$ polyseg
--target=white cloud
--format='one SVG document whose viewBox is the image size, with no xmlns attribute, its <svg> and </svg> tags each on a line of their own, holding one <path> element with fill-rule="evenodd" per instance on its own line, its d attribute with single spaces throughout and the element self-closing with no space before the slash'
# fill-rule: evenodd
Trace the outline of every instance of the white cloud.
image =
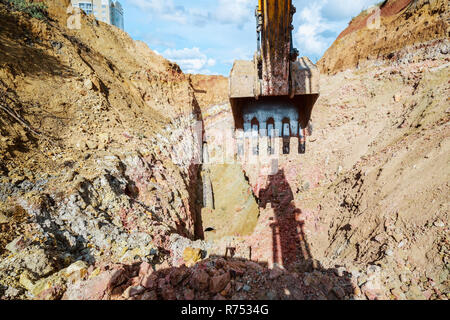
<svg viewBox="0 0 450 320">
<path fill-rule="evenodd" d="M 377 2 L 379 0 L 342 0 L 338 1 L 332 0 L 319 0 L 312 4 L 308 2 L 300 1 L 305 4 L 299 12 L 296 21 L 300 22 L 295 27 L 294 40 L 299 49 L 302 54 L 310 54 L 319 58 L 332 43 L 340 32 L 346 27 L 352 16 L 359 14 L 362 10 Z"/>
<path fill-rule="evenodd" d="M 178 5 L 172 0 L 128 0 L 132 5 L 136 6 L 152 16 L 156 16 L 163 19 L 183 24 L 192 23 L 198 25 L 202 25 L 209 23 L 234 24 L 240 28 L 246 23 L 254 20 L 254 8 L 256 7 L 255 0 L 219 0 L 218 4 L 209 8 L 201 7 L 197 7 L 189 5 L 187 8 L 183 5 Z"/>
<path fill-rule="evenodd" d="M 218 6 L 214 16 L 219 22 L 227 24 L 234 24 L 241 28 L 245 23 L 254 20 L 254 11 L 256 7 L 256 1 L 252 0 L 219 0 Z"/>
<path fill-rule="evenodd" d="M 187 23 L 187 16 L 183 6 L 178 6 L 174 4 L 173 0 L 128 0 L 132 5 L 136 6 L 148 14 L 152 17 L 157 16 L 168 21 L 180 23 Z"/>
<path fill-rule="evenodd" d="M 172 0 L 128 0 L 130 3 L 142 9 L 150 10 L 161 13 L 162 12 L 167 12 L 174 7 L 174 4 Z"/>
<path fill-rule="evenodd" d="M 321 35 L 322 32 L 333 29 L 333 25 L 323 19 L 321 13 L 322 5 L 318 4 L 312 5 L 302 9 L 299 14 L 299 18 L 302 23 L 297 28 L 297 30 L 294 35 L 297 45 L 299 45 L 301 53 L 320 55 L 326 49 L 327 43 L 327 39 Z"/>
<path fill-rule="evenodd" d="M 216 59 L 209 58 L 196 47 L 193 48 L 186 48 L 178 50 L 174 49 L 168 49 L 164 51 L 162 55 L 166 58 L 179 64 L 182 70 L 186 73 L 203 73 L 207 74 L 212 73 L 206 67 L 212 67 L 216 65 Z"/>
</svg>

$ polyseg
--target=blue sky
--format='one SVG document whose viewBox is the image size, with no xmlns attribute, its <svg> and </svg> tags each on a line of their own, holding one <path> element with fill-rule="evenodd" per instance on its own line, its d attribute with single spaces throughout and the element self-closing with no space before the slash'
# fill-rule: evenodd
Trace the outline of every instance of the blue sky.
<svg viewBox="0 0 450 320">
<path fill-rule="evenodd" d="M 150 48 L 170 60 L 177 62 L 185 73 L 221 74 L 227 76 L 235 59 L 251 59 L 256 49 L 256 37 L 254 11 L 258 0 L 120 0 L 124 8 L 125 14 L 125 29 L 133 39 L 145 41 Z M 350 19 L 363 10 L 380 1 L 377 0 L 293 0 L 297 10 L 294 20 L 294 37 L 295 45 L 299 50 L 301 55 L 307 55 L 314 61 L 318 60 L 341 32 L 347 26 Z"/>
</svg>

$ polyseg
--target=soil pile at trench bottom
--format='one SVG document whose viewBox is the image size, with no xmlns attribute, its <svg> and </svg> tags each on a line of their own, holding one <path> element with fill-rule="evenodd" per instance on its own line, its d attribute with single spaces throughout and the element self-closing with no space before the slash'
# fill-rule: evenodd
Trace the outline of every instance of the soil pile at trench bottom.
<svg viewBox="0 0 450 320">
<path fill-rule="evenodd" d="M 321 96 L 313 112 L 314 133 L 308 138 L 306 155 L 282 157 L 277 175 L 267 176 L 253 166 L 227 167 L 232 176 L 223 180 L 235 184 L 231 199 L 221 183 L 222 165 L 200 165 L 198 123 L 202 121 L 204 140 L 214 147 L 212 130 L 233 124 L 227 96 L 227 79 L 223 77 L 182 74 L 178 66 L 153 53 L 144 43 L 134 41 L 125 33 L 82 14 L 82 30 L 66 29 L 68 1 L 50 1 L 47 19 L 39 20 L 14 10 L 3 0 L 0 4 L 0 95 L 0 294 L 3 299 L 378 299 L 447 299 L 449 294 L 448 211 L 449 121 L 448 96 L 449 48 L 445 1 L 389 1 L 382 5 L 391 13 L 382 15 L 382 27 L 386 35 L 397 30 L 430 35 L 425 37 L 414 36 L 410 42 L 382 40 L 363 27 L 343 33 L 319 63 L 322 70 Z M 352 58 L 346 51 L 357 39 L 358 48 L 364 48 L 363 41 L 392 44 L 384 54 L 363 56 L 364 63 L 334 63 Z M 205 208 L 205 189 L 209 183 L 215 207 Z M 245 231 L 229 221 L 251 221 Z M 235 195 L 237 189 L 244 193 L 242 199 Z"/>
</svg>

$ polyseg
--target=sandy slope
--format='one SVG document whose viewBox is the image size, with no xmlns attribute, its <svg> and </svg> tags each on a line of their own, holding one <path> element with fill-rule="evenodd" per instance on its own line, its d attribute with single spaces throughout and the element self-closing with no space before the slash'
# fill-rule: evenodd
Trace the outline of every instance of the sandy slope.
<svg viewBox="0 0 450 320">
<path fill-rule="evenodd" d="M 449 14 L 449 3 L 444 0 L 390 0 L 380 3 L 380 26 L 375 28 L 366 27 L 371 26 L 374 18 L 375 11 L 363 12 L 352 20 L 346 28 L 318 62 L 319 67 L 322 73 L 334 73 L 362 65 L 368 60 L 387 58 L 393 58 L 392 54 L 400 48 L 411 45 L 449 36 L 448 24 Z"/>
</svg>

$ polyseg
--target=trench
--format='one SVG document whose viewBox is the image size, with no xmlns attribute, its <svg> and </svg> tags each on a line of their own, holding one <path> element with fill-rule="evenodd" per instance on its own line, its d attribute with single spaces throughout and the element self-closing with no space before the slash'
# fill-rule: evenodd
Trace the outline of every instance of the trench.
<svg viewBox="0 0 450 320">
<path fill-rule="evenodd" d="M 214 105 L 202 110 L 197 109 L 199 118 L 203 126 L 201 153 L 203 157 L 202 164 L 196 166 L 195 179 L 190 179 L 196 187 L 190 188 L 190 196 L 194 200 L 195 222 L 195 238 L 214 243 L 219 250 L 219 254 L 225 254 L 229 248 L 233 248 L 237 255 L 249 260 L 264 261 L 269 264 L 275 263 L 285 266 L 296 264 L 302 270 L 307 270 L 316 263 L 311 254 L 304 230 L 304 224 L 297 218 L 302 214 L 301 209 L 295 206 L 294 193 L 284 170 L 286 159 L 301 159 L 305 151 L 304 138 L 308 131 L 311 109 L 317 97 L 297 97 L 296 104 L 287 99 L 264 99 L 256 104 L 245 100 L 232 100 L 222 105 Z M 232 130 L 232 135 L 227 135 L 226 130 Z"/>
<path fill-rule="evenodd" d="M 246 156 L 258 158 L 257 162 L 266 165 L 259 161 L 267 156 L 267 165 L 271 167 L 270 171 L 272 175 L 278 174 L 278 157 L 305 153 L 305 137 L 310 118 L 311 110 L 317 96 L 306 96 L 298 96 L 294 102 L 283 98 L 275 99 L 262 99 L 258 102 L 245 100 L 230 100 L 229 104 L 224 104 L 225 110 L 212 115 L 209 109 L 205 112 L 207 119 L 203 119 L 202 112 L 198 109 L 199 118 L 204 127 L 202 135 L 202 151 L 203 159 L 202 164 L 197 167 L 196 180 L 197 187 L 191 197 L 195 199 L 195 235 L 197 239 L 210 240 L 218 240 L 225 237 L 233 237 L 248 236 L 252 234 L 257 226 L 260 213 L 259 200 L 259 195 L 254 193 L 252 184 L 244 171 L 247 161 Z M 223 132 L 232 129 L 234 159 L 228 160 L 228 141 L 218 139 L 228 139 Z M 242 136 L 243 131 L 252 133 L 250 140 Z M 213 160 L 225 160 L 219 164 Z M 239 122 L 240 117 L 245 121 Z"/>
<path fill-rule="evenodd" d="M 217 240 L 229 236 L 244 236 L 252 234 L 257 224 L 259 214 L 258 201 L 252 190 L 249 179 L 244 172 L 241 164 L 219 164 L 215 165 L 207 164 L 199 164 L 190 166 L 190 184 L 188 188 L 190 196 L 190 209 L 192 217 L 194 221 L 194 240 Z"/>
<path fill-rule="evenodd" d="M 240 164 L 224 164 L 222 165 L 203 165 L 200 174 L 202 180 L 201 184 L 202 195 L 196 197 L 202 199 L 202 205 L 199 211 L 201 218 L 197 221 L 201 222 L 201 226 L 197 225 L 196 230 L 203 229 L 203 240 L 217 240 L 229 236 L 244 236 L 252 234 L 258 222 L 259 210 L 257 200 L 253 193 L 249 182 L 244 173 Z"/>
<path fill-rule="evenodd" d="M 305 271 L 320 267 L 320 263 L 313 258 L 305 230 L 304 220 L 298 218 L 303 214 L 301 208 L 296 206 L 294 199 L 294 192 L 289 182 L 284 168 L 279 168 L 275 174 L 268 175 L 264 183 L 259 185 L 255 194 L 252 185 L 256 182 L 246 175 L 251 173 L 245 165 L 239 164 L 221 164 L 219 165 L 202 165 L 199 172 L 200 179 L 197 199 L 201 199 L 197 213 L 199 218 L 196 222 L 196 230 L 201 230 L 201 234 L 197 233 L 198 239 L 214 242 L 220 248 L 233 249 L 238 256 L 248 260 L 263 261 L 269 265 L 277 264 L 289 268 Z M 211 192 L 211 198 L 205 197 L 205 191 Z M 226 256 L 226 251 L 220 252 Z"/>
<path fill-rule="evenodd" d="M 194 104 L 194 110 L 197 115 L 197 120 L 203 124 L 202 141 L 202 164 L 191 165 L 190 172 L 190 184 L 189 188 L 191 213 L 194 217 L 195 238 L 203 240 L 217 240 L 229 236 L 244 236 L 252 234 L 258 222 L 259 211 L 258 202 L 252 190 L 249 179 L 245 174 L 241 163 L 235 162 L 227 164 L 216 164 L 209 159 L 208 144 L 213 144 L 205 134 L 212 128 L 205 128 L 204 120 L 198 105 Z M 212 157 L 215 150 L 210 150 Z M 231 118 L 231 112 L 227 115 Z"/>
</svg>

